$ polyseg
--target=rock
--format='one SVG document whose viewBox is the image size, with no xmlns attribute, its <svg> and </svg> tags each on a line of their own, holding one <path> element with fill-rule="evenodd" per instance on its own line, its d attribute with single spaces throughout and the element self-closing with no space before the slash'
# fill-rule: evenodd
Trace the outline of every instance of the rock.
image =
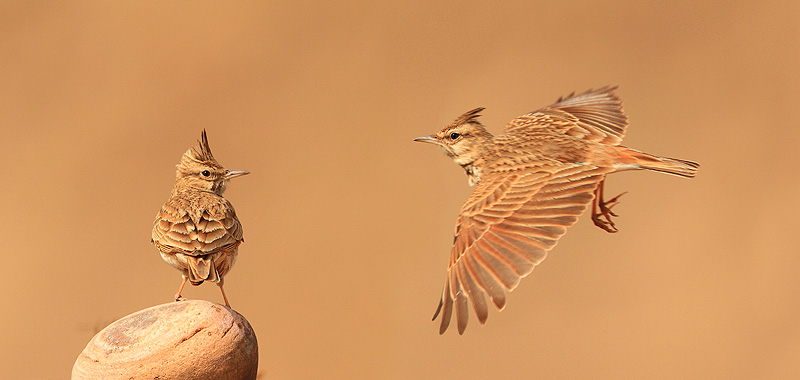
<svg viewBox="0 0 800 380">
<path fill-rule="evenodd" d="M 247 320 L 240 314 L 224 306 L 201 300 L 192 300 L 164 304 L 145 309 L 122 318 L 103 329 L 90 341 L 73 366 L 72 379 L 125 379 L 198 379 L 221 380 L 256 379 L 258 364 L 258 348 L 255 333 Z"/>
</svg>

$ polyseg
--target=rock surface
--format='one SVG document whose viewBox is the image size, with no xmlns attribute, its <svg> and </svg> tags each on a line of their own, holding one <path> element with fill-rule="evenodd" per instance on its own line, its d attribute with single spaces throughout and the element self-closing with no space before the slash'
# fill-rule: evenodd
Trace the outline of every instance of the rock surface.
<svg viewBox="0 0 800 380">
<path fill-rule="evenodd" d="M 224 306 L 201 300 L 191 300 L 158 305 L 129 315 L 111 324 L 94 336 L 75 362 L 72 373 L 72 379 L 211 379 L 255 379 L 258 367 L 258 348 L 255 333 L 247 320 L 240 314 Z"/>
</svg>

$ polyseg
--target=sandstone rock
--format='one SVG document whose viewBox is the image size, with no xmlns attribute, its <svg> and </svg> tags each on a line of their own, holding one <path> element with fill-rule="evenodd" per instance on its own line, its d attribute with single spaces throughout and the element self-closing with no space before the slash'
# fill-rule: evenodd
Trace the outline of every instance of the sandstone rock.
<svg viewBox="0 0 800 380">
<path fill-rule="evenodd" d="M 87 379 L 197 379 L 222 380 L 255 379 L 258 367 L 258 350 L 256 336 L 248 321 L 240 314 L 224 306 L 201 300 L 191 300 L 158 305 L 129 315 L 111 324 L 97 334 L 89 343 L 75 362 L 72 373 L 72 380 Z"/>
</svg>

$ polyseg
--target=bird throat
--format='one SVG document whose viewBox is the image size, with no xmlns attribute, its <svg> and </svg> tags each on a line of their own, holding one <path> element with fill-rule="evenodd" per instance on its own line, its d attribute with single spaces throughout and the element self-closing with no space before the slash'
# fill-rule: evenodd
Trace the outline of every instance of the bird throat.
<svg viewBox="0 0 800 380">
<path fill-rule="evenodd" d="M 473 186 L 479 182 L 481 172 L 480 168 L 474 165 L 477 160 L 471 162 L 459 165 L 465 170 L 468 177 L 469 186 Z"/>
</svg>

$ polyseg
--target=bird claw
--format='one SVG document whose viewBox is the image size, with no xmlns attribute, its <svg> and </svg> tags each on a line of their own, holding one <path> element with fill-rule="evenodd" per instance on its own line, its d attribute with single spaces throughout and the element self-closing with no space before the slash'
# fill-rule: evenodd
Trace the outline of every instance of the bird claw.
<svg viewBox="0 0 800 380">
<path fill-rule="evenodd" d="M 619 203 L 619 198 L 628 192 L 624 192 L 606 201 L 602 199 L 602 194 L 599 194 L 595 201 L 597 207 L 592 209 L 592 220 L 596 226 L 610 233 L 616 233 L 618 230 L 611 218 L 619 216 L 611 210 L 611 209 Z"/>
<path fill-rule="evenodd" d="M 189 299 L 181 296 L 176 296 L 175 298 L 175 302 L 187 301 Z"/>
</svg>

